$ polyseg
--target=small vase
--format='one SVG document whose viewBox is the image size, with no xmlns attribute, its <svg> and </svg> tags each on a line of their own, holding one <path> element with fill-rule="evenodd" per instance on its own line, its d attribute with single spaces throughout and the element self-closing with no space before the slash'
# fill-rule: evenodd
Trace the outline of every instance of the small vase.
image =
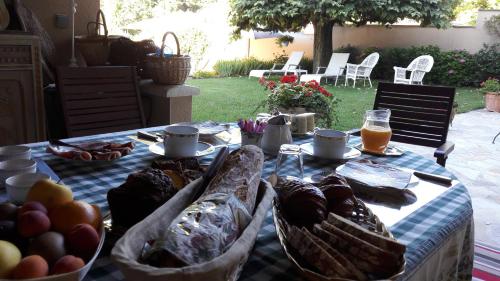
<svg viewBox="0 0 500 281">
<path fill-rule="evenodd" d="M 492 92 L 488 92 L 484 94 L 485 104 L 486 109 L 490 111 L 499 112 L 500 114 L 500 94 L 498 93 Z"/>
<path fill-rule="evenodd" d="M 261 133 L 255 133 L 241 132 L 241 146 L 248 145 L 254 145 L 260 147 L 261 147 L 261 141 L 263 134 Z"/>
</svg>

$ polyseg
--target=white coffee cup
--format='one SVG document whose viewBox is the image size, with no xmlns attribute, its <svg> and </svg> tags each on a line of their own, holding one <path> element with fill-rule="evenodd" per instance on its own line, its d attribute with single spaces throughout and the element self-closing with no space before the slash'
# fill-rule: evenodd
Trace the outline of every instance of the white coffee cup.
<svg viewBox="0 0 500 281">
<path fill-rule="evenodd" d="M 6 190 L 10 200 L 15 203 L 25 203 L 27 195 L 31 188 L 38 180 L 45 179 L 50 179 L 50 177 L 43 173 L 23 173 L 7 178 L 5 182 Z"/>
<path fill-rule="evenodd" d="M 27 173 L 36 173 L 36 163 L 34 160 L 24 159 L 10 159 L 0 163 L 0 187 L 3 187 L 6 179 L 10 177 L 18 174 Z"/>
<path fill-rule="evenodd" d="M 331 159 L 337 159 L 335 160 L 343 159 L 344 154 L 346 149 L 346 145 L 349 139 L 349 134 L 345 133 L 345 132 L 328 129 L 317 129 L 314 134 L 313 151 L 314 155 L 322 158 Z"/>
<path fill-rule="evenodd" d="M 12 146 L 8 146 L 0 147 L 0 161 L 3 161 L 11 159 L 31 159 L 31 151 L 30 147 L 26 146 L 18 145 L 10 145 Z"/>
<path fill-rule="evenodd" d="M 164 156 L 171 158 L 179 158 L 192 157 L 196 155 L 197 147 L 199 136 L 199 131 L 196 127 L 176 125 L 174 126 L 166 126 L 164 133 Z"/>
</svg>

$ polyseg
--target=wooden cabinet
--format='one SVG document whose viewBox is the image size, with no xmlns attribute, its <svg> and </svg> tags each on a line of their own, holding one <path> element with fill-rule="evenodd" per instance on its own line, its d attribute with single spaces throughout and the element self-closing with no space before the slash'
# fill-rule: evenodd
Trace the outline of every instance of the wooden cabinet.
<svg viewBox="0 0 500 281">
<path fill-rule="evenodd" d="M 0 146 L 12 144 L 17 144 L 41 141 L 46 139 L 45 118 L 43 92 L 42 83 L 41 60 L 40 43 L 38 37 L 24 34 L 0 34 Z"/>
</svg>

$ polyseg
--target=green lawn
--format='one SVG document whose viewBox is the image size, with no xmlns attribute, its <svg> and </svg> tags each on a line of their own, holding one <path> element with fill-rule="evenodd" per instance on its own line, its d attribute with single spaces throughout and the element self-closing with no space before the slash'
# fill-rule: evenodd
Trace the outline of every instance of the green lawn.
<svg viewBox="0 0 500 281">
<path fill-rule="evenodd" d="M 262 86 L 258 84 L 257 79 L 250 79 L 246 78 L 227 78 L 189 79 L 186 83 L 201 88 L 201 95 L 193 98 L 193 121 L 210 120 L 226 122 L 233 122 L 240 118 L 255 118 L 257 105 L 264 100 L 266 93 Z M 376 85 L 372 89 L 368 88 L 356 88 L 340 86 L 336 87 L 328 85 L 326 88 L 340 99 L 337 109 L 339 121 L 335 126 L 336 129 L 343 130 L 360 127 L 362 122 L 364 111 L 372 108 L 374 100 Z M 482 95 L 478 89 L 470 88 L 459 88 L 455 99 L 459 105 L 459 112 L 465 112 L 484 107 Z M 266 112 L 263 107 L 256 112 Z"/>
</svg>

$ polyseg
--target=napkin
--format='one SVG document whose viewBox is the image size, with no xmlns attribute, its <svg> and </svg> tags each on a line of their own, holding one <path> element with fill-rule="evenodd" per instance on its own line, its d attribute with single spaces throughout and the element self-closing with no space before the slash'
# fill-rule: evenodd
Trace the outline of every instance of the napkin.
<svg viewBox="0 0 500 281">
<path fill-rule="evenodd" d="M 417 199 L 416 195 L 409 189 L 407 188 L 410 182 L 412 174 L 389 164 L 378 163 L 368 160 L 362 160 L 360 161 L 350 161 L 337 169 L 337 173 L 346 178 L 356 196 L 362 198 L 364 202 L 375 204 L 381 204 L 390 208 L 399 209 L 403 206 L 413 204 Z"/>
<path fill-rule="evenodd" d="M 373 187 L 393 188 L 401 190 L 406 188 L 408 185 L 412 176 L 410 172 L 404 171 L 392 165 L 382 163 L 378 163 L 368 160 L 363 160 L 359 161 L 350 161 L 337 169 L 337 173 L 347 178 L 368 186 Z"/>
</svg>

